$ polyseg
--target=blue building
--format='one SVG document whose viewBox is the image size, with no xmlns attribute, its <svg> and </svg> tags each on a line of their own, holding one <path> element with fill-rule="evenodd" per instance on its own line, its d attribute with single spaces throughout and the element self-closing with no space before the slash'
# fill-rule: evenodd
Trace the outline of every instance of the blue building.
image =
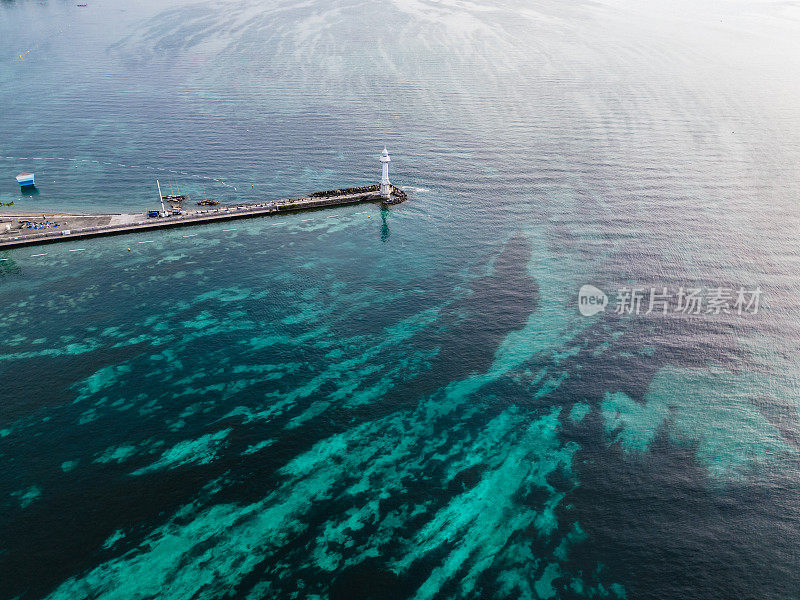
<svg viewBox="0 0 800 600">
<path fill-rule="evenodd" d="M 15 177 L 21 188 L 31 187 L 35 186 L 35 178 L 34 173 L 21 173 Z"/>
</svg>

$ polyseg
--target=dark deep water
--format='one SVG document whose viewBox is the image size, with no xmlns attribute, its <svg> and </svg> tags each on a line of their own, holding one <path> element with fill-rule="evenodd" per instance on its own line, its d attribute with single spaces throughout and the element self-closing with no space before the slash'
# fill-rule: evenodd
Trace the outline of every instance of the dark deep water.
<svg viewBox="0 0 800 600">
<path fill-rule="evenodd" d="M 410 201 L 385 212 L 372 205 L 0 252 L 0 598 L 753 598 L 800 599 L 799 351 L 800 7 L 784 2 L 432 2 L 238 2 L 123 3 L 110 0 L 80 8 L 68 2 L 0 2 L 0 202 L 16 201 L 13 210 L 142 210 L 155 204 L 155 179 L 179 181 L 182 191 L 230 202 L 270 199 L 378 180 L 383 145 L 392 152 L 392 180 L 409 191 Z M 761 288 L 759 313 L 616 315 L 613 298 L 621 287 Z M 591 283 L 613 296 L 607 311 L 585 318 L 577 312 L 578 289 Z M 35 170 L 39 194 L 21 196 L 13 176 Z"/>
</svg>

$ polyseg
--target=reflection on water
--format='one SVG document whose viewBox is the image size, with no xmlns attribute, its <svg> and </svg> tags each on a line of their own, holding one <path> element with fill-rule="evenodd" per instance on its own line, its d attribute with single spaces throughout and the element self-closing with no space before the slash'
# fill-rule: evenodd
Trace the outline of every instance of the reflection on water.
<svg viewBox="0 0 800 600">
<path fill-rule="evenodd" d="M 388 210 L 384 209 L 385 210 L 381 210 L 381 241 L 385 243 L 388 241 L 390 233 L 389 226 L 387 220 Z"/>
</svg>

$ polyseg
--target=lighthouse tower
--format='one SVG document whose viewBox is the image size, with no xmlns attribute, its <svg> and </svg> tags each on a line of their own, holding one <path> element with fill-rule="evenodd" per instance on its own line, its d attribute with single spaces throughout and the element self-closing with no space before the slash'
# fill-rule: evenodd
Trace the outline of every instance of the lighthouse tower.
<svg viewBox="0 0 800 600">
<path fill-rule="evenodd" d="M 382 165 L 382 176 L 380 186 L 380 195 L 388 199 L 391 193 L 391 186 L 389 178 L 389 167 L 390 159 L 388 151 L 385 147 L 380 158 Z"/>
</svg>

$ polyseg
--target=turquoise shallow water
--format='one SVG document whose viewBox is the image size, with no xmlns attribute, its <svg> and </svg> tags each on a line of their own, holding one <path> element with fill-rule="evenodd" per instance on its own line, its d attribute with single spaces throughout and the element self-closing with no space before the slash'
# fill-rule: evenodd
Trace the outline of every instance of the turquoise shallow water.
<svg viewBox="0 0 800 600">
<path fill-rule="evenodd" d="M 423 1 L 264 3 L 216 2 L 70 4 L 15 2 L 0 3 L 0 200 L 25 210 L 141 210 L 153 205 L 155 178 L 177 180 L 183 191 L 231 202 L 272 199 L 377 180 L 382 146 L 392 151 L 392 180 L 407 189 L 411 200 L 386 212 L 370 205 L 1 252 L 0 270 L 0 598 L 798 598 L 798 513 L 797 213 L 800 149 L 798 11 L 783 3 L 447 3 Z M 759 314 L 580 316 L 577 290 L 588 282 L 610 293 L 624 286 L 762 288 Z M 37 172 L 38 194 L 21 196 L 12 177 L 24 169 Z"/>
</svg>

